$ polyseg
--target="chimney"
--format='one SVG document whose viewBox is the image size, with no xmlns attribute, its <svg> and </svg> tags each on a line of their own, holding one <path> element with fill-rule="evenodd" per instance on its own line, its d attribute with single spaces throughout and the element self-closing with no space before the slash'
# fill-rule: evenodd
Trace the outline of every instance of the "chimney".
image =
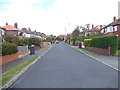
<svg viewBox="0 0 120 90">
<path fill-rule="evenodd" d="M 8 23 L 5 24 L 8 25 Z"/>
<path fill-rule="evenodd" d="M 114 23 L 116 21 L 116 17 L 114 15 L 113 20 Z"/>
<path fill-rule="evenodd" d="M 92 23 L 92 29 L 94 29 L 94 25 Z"/>
<path fill-rule="evenodd" d="M 14 25 L 15 28 L 18 28 L 18 24 L 16 22 Z"/>
<path fill-rule="evenodd" d="M 30 27 L 29 26 L 28 30 L 31 31 Z"/>
<path fill-rule="evenodd" d="M 103 25 L 100 25 L 100 29 L 102 29 Z"/>
</svg>

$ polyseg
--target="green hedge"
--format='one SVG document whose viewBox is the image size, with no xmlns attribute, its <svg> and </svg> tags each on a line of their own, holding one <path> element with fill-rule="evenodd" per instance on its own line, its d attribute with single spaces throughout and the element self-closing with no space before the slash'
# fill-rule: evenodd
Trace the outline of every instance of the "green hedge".
<svg viewBox="0 0 120 90">
<path fill-rule="evenodd" d="M 2 55 L 0 56 L 9 55 L 15 53 L 18 51 L 17 46 L 16 44 L 6 42 L 2 42 L 4 43 L 1 43 L 2 47 Z"/>
<path fill-rule="evenodd" d="M 86 46 L 90 46 L 91 44 L 91 40 L 93 39 L 84 39 L 84 45 Z"/>
<path fill-rule="evenodd" d="M 118 50 L 120 50 L 120 39 L 118 39 Z"/>
<path fill-rule="evenodd" d="M 117 49 L 117 38 L 119 38 L 115 35 L 103 35 L 105 36 L 96 37 L 91 40 L 91 46 L 94 47 L 108 49 L 106 48 L 111 47 L 111 55 L 115 54 L 115 53 Z"/>
</svg>

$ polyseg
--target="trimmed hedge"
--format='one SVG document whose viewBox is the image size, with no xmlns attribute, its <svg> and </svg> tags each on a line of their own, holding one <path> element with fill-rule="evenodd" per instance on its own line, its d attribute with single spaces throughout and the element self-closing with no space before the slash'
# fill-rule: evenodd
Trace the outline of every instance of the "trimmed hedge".
<svg viewBox="0 0 120 90">
<path fill-rule="evenodd" d="M 18 51 L 17 46 L 16 44 L 10 43 L 8 42 L 4 42 L 0 44 L 2 44 L 2 55 L 0 56 L 9 55 L 15 53 Z"/>
<path fill-rule="evenodd" d="M 115 54 L 115 53 L 117 49 L 117 37 L 118 39 L 117 35 L 103 35 L 105 36 L 96 37 L 91 40 L 91 46 L 94 47 L 108 49 L 106 48 L 111 47 L 111 55 Z"/>
<path fill-rule="evenodd" d="M 90 46 L 91 44 L 91 40 L 93 39 L 84 39 L 84 45 L 86 46 Z"/>
<path fill-rule="evenodd" d="M 118 39 L 118 50 L 120 50 L 120 39 Z"/>
</svg>

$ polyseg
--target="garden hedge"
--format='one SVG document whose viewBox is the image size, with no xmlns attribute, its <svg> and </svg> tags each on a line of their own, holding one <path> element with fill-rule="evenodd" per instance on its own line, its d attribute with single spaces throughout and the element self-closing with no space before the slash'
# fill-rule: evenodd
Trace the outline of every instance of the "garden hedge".
<svg viewBox="0 0 120 90">
<path fill-rule="evenodd" d="M 84 39 L 84 45 L 86 46 L 90 46 L 91 44 L 91 40 L 93 39 Z"/>
<path fill-rule="evenodd" d="M 102 36 L 96 37 L 91 40 L 91 46 L 94 47 L 108 49 L 106 48 L 111 47 L 111 55 L 115 54 L 115 53 L 117 49 L 117 44 L 118 46 L 117 42 L 118 44 L 117 40 L 118 42 L 117 37 L 118 39 L 117 35 L 106 35 Z"/>
<path fill-rule="evenodd" d="M 118 39 L 118 50 L 120 50 L 120 39 Z"/>
<path fill-rule="evenodd" d="M 2 56 L 7 55 L 9 55 L 17 52 L 18 51 L 17 46 L 16 44 L 11 43 L 7 42 L 3 42 L 2 44 L 1 42 L 2 50 Z"/>
</svg>

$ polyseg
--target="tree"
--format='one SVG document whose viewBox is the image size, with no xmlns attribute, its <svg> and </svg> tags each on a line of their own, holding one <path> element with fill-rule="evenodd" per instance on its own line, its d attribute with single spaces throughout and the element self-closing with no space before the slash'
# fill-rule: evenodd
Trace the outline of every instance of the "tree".
<svg viewBox="0 0 120 90">
<path fill-rule="evenodd" d="M 80 38 L 79 34 L 80 35 L 79 27 L 78 25 L 72 33 L 73 44 L 75 45 L 75 42 L 79 40 Z"/>
<path fill-rule="evenodd" d="M 70 45 L 70 41 L 72 41 L 72 34 L 67 34 L 67 38 L 66 36 L 67 40 L 67 41 Z"/>
</svg>

